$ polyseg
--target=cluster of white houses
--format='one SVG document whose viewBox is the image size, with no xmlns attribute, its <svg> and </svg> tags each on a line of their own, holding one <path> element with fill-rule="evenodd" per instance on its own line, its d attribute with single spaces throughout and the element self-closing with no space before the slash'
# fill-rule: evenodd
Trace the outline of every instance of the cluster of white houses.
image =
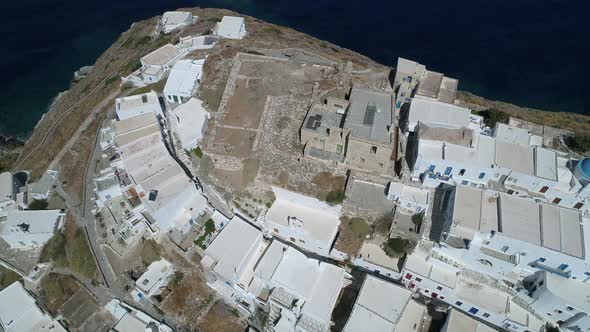
<svg viewBox="0 0 590 332">
<path fill-rule="evenodd" d="M 214 47 L 219 38 L 237 39 L 241 39 L 246 36 L 246 32 L 244 18 L 240 17 L 224 16 L 220 22 L 216 23 L 215 27 L 210 35 L 192 36 L 182 36 L 176 45 L 167 44 L 155 50 L 141 58 L 141 67 L 129 75 L 122 78 L 124 84 L 128 84 L 132 86 L 144 86 L 158 82 L 174 70 L 178 62 L 185 57 L 192 51 L 210 49 Z M 188 12 L 166 12 L 160 19 L 156 28 L 156 32 L 169 33 L 175 30 L 196 23 L 199 18 Z M 191 65 L 186 63 L 176 68 L 176 70 L 187 71 L 187 66 Z M 181 98 L 180 95 L 175 98 Z"/>
<path fill-rule="evenodd" d="M 420 243 L 401 271 L 373 243 L 365 242 L 352 262 L 356 265 L 390 278 L 401 277 L 401 283 L 417 295 L 451 309 L 444 329 L 450 331 L 478 331 L 500 329 L 511 331 L 538 331 L 547 322 L 559 326 L 562 330 L 583 331 L 590 329 L 587 283 L 590 279 L 590 262 L 585 241 L 590 235 L 590 158 L 578 160 L 563 152 L 553 149 L 553 138 L 547 138 L 521 126 L 499 123 L 492 128 L 486 127 L 484 118 L 455 103 L 458 81 L 427 69 L 419 63 L 399 58 L 392 92 L 376 91 L 353 87 L 348 99 L 327 98 L 324 103 L 312 105 L 300 131 L 305 156 L 359 171 L 401 177 L 403 182 L 389 182 L 385 195 L 394 202 L 394 221 L 390 234 L 417 235 Z M 428 232 L 419 229 L 412 218 L 420 213 L 429 220 Z"/>
<path fill-rule="evenodd" d="M 444 75 L 438 92 L 425 95 L 421 89 L 424 79 L 430 79 L 423 66 L 400 58 L 396 81 L 401 133 L 404 140 L 405 173 L 416 184 L 432 189 L 438 213 L 432 216 L 430 234 L 422 235 L 425 240 L 407 260 L 402 273 L 402 283 L 417 293 L 452 307 L 447 323 L 448 330 L 480 330 L 481 324 L 510 331 L 538 331 L 547 321 L 569 331 L 590 330 L 590 306 L 586 299 L 589 295 L 590 265 L 585 241 L 590 235 L 590 159 L 572 160 L 568 154 L 551 149 L 544 138 L 526 129 L 499 123 L 493 128 L 486 128 L 482 118 L 453 104 L 454 99 L 445 99 Z M 467 323 L 466 319 L 473 319 L 476 323 Z"/>
<path fill-rule="evenodd" d="M 25 172 L 12 173 L 8 172 L 0 174 L 0 238 L 6 242 L 11 249 L 23 250 L 40 249 L 64 224 L 64 213 L 60 210 L 28 210 L 28 206 L 35 201 L 47 200 L 52 191 L 58 173 L 52 171 L 47 171 L 36 183 L 26 183 L 29 175 Z"/>
<path fill-rule="evenodd" d="M 202 101 L 194 97 L 200 84 L 205 59 L 184 59 L 188 53 L 196 48 L 211 48 L 220 36 L 227 38 L 242 38 L 245 34 L 243 18 L 225 17 L 217 25 L 224 35 L 185 37 L 176 45 L 165 45 L 143 57 L 141 70 L 122 80 L 134 82 L 140 86 L 166 79 L 162 99 L 154 92 L 119 98 L 115 102 L 116 119 L 101 130 L 100 141 L 102 152 L 102 168 L 95 182 L 96 213 L 103 212 L 112 217 L 117 234 L 128 243 L 146 231 L 153 235 L 166 233 L 187 234 L 193 226 L 200 226 L 213 215 L 221 215 L 208 202 L 199 185 L 185 165 L 188 160 L 187 152 L 197 147 L 207 129 L 209 114 L 205 109 Z M 195 22 L 197 18 L 186 12 L 166 12 L 157 26 L 165 33 Z M 237 36 L 231 35 L 236 22 L 241 22 Z M 226 217 L 216 224 L 228 222 Z M 224 36 L 226 32 L 232 36 Z"/>
</svg>

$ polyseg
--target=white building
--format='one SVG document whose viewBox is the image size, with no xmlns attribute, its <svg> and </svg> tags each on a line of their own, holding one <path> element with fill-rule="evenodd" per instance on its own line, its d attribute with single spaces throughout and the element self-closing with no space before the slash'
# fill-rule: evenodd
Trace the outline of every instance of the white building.
<svg viewBox="0 0 590 332">
<path fill-rule="evenodd" d="M 442 332 L 453 332 L 457 331 L 466 332 L 493 332 L 497 330 L 474 318 L 455 309 L 451 309 L 448 317 L 441 331 Z"/>
<path fill-rule="evenodd" d="M 202 139 L 207 129 L 209 114 L 205 109 L 201 100 L 194 98 L 190 98 L 189 100 L 168 113 L 168 119 L 171 128 L 176 137 L 180 142 L 182 149 L 189 150 L 195 149 Z"/>
<path fill-rule="evenodd" d="M 148 331 L 153 332 L 172 332 L 173 330 L 165 324 L 158 321 L 147 314 L 127 304 L 116 299 L 114 299 L 105 306 L 105 309 L 114 317 L 117 323 L 116 324 L 111 331 L 116 332 L 144 332 Z"/>
<path fill-rule="evenodd" d="M 257 307 L 264 307 L 269 313 L 270 330 L 281 331 L 328 331 L 331 324 L 330 319 L 341 289 L 347 285 L 349 277 L 342 268 L 310 258 L 293 247 L 276 240 L 267 241 L 263 237 L 261 231 L 240 218 L 234 218 L 217 236 L 206 250 L 206 256 L 200 261 L 206 273 L 208 285 L 215 290 L 229 302 L 245 313 L 253 314 Z"/>
<path fill-rule="evenodd" d="M 187 50 L 178 48 L 171 44 L 167 44 L 141 58 L 141 62 L 142 66 L 140 75 L 144 83 L 150 84 L 159 81 L 170 69 L 176 62 L 186 55 Z"/>
<path fill-rule="evenodd" d="M 167 286 L 167 284 L 171 279 L 173 275 L 173 267 L 171 263 L 164 259 L 159 260 L 151 263 L 144 274 L 135 282 L 136 288 L 132 293 L 133 298 L 138 301 L 144 298 L 150 298 L 160 293 L 161 292 L 161 288 Z"/>
<path fill-rule="evenodd" d="M 163 14 L 158 23 L 160 30 L 166 34 L 171 32 L 176 29 L 192 24 L 196 23 L 198 18 L 197 16 L 193 16 L 191 12 L 172 11 L 168 11 Z"/>
<path fill-rule="evenodd" d="M 246 30 L 245 25 L 244 18 L 240 17 L 228 16 L 224 16 L 221 21 L 216 24 L 213 30 L 212 34 L 217 35 L 221 37 L 232 39 L 241 39 L 246 36 Z"/>
<path fill-rule="evenodd" d="M 125 97 L 117 98 L 115 102 L 115 108 L 118 120 L 125 120 L 147 114 L 163 115 L 161 106 L 156 92 L 152 91 L 147 93 Z"/>
<path fill-rule="evenodd" d="M 0 291 L 0 330 L 8 332 L 66 332 L 66 329 L 56 320 L 40 309 L 31 294 L 24 289 L 21 283 L 17 281 Z"/>
<path fill-rule="evenodd" d="M 205 59 L 199 60 L 179 60 L 172 68 L 163 91 L 168 103 L 181 104 L 189 100 L 196 91 L 202 75 L 202 69 Z"/>
<path fill-rule="evenodd" d="M 0 204 L 9 201 L 16 201 L 16 187 L 14 181 L 13 174 L 10 172 L 5 172 L 0 174 Z"/>
<path fill-rule="evenodd" d="M 391 332 L 396 331 L 400 332 L 421 331 L 426 311 L 426 307 L 413 300 L 411 291 L 399 286 L 376 278 L 367 274 L 355 303 L 352 311 L 344 328 L 343 332 L 369 331 L 374 332 Z"/>
<path fill-rule="evenodd" d="M 0 221 L 0 236 L 4 240 L 14 249 L 33 249 L 42 247 L 53 235 L 63 225 L 64 215 L 60 210 L 48 210 L 30 211 L 12 210 L 7 213 L 6 221 Z"/>
<path fill-rule="evenodd" d="M 313 259 L 308 257 L 296 249 L 274 240 L 263 257 L 258 268 L 254 272 L 255 278 L 249 291 L 261 298 L 270 291 L 269 303 L 270 307 L 269 320 L 275 322 L 274 331 L 330 331 L 331 317 L 342 288 L 349 284 L 347 273 L 340 267 Z"/>
<path fill-rule="evenodd" d="M 120 167 L 126 169 L 143 204 L 143 214 L 148 220 L 149 226 L 155 231 L 154 227 L 158 228 L 165 232 L 174 227 L 183 234 L 191 227 L 191 220 L 204 213 L 204 209 L 208 207 L 206 199 L 199 193 L 191 179 L 189 179 L 177 162 L 170 155 L 163 141 L 155 114 L 151 113 L 116 122 L 116 133 L 115 142 L 121 157 L 120 161 Z"/>
<path fill-rule="evenodd" d="M 290 242 L 294 245 L 310 252 L 325 256 L 329 256 L 332 245 L 336 237 L 340 223 L 341 205 L 332 206 L 320 200 L 276 187 L 272 187 L 276 199 L 266 213 L 264 221 L 265 223 L 265 229 L 275 236 Z"/>
<path fill-rule="evenodd" d="M 444 127 L 452 128 L 469 127 L 471 117 L 471 113 L 469 109 L 464 108 L 441 102 L 427 99 L 414 98 L 412 99 L 407 117 L 407 130 L 413 132 L 418 122 L 426 123 L 426 124 Z"/>
</svg>

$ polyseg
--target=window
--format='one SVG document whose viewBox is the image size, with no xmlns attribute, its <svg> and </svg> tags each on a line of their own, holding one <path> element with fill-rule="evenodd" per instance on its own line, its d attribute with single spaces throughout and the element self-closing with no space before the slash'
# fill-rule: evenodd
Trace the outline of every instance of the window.
<svg viewBox="0 0 590 332">
<path fill-rule="evenodd" d="M 464 175 L 466 170 L 465 169 L 461 169 L 459 173 L 460 176 Z"/>
<path fill-rule="evenodd" d="M 435 165 L 429 165 L 428 171 L 431 172 L 433 172 L 435 169 Z"/>
<path fill-rule="evenodd" d="M 175 94 L 173 97 L 175 103 L 176 102 L 177 103 L 178 102 L 178 98 Z"/>
<path fill-rule="evenodd" d="M 510 195 L 514 194 L 514 190 L 508 190 L 507 194 L 508 193 Z"/>
<path fill-rule="evenodd" d="M 538 285 L 539 285 L 539 287 L 543 286 L 544 285 L 544 281 L 542 280 L 541 280 Z"/>
<path fill-rule="evenodd" d="M 564 312 L 562 310 L 556 309 L 553 311 L 558 314 L 562 314 Z"/>
<path fill-rule="evenodd" d="M 405 279 L 406 279 L 410 280 L 412 276 L 412 275 L 413 274 L 407 273 L 405 277 Z"/>
<path fill-rule="evenodd" d="M 543 186 L 540 191 L 540 193 L 546 193 L 548 191 L 549 187 L 547 186 Z"/>
<path fill-rule="evenodd" d="M 455 305 L 460 306 L 463 304 L 461 301 L 457 301 L 456 300 Z"/>
<path fill-rule="evenodd" d="M 305 243 L 305 241 L 301 239 L 299 239 L 299 242 L 304 243 Z"/>
<path fill-rule="evenodd" d="M 294 237 L 290 237 L 290 241 L 292 242 L 296 242 L 296 239 Z"/>
<path fill-rule="evenodd" d="M 451 173 L 452 169 L 453 168 L 449 166 L 448 168 L 447 166 L 444 172 L 444 175 L 447 176 L 449 176 Z"/>
<path fill-rule="evenodd" d="M 468 183 L 468 181 L 466 180 L 464 180 L 460 183 L 463 185 L 467 185 Z"/>
<path fill-rule="evenodd" d="M 330 134 L 330 128 L 326 128 L 326 132 L 329 137 Z"/>
<path fill-rule="evenodd" d="M 443 289 L 443 287 L 439 286 L 437 286 L 437 290 L 439 290 L 439 291 Z"/>
<path fill-rule="evenodd" d="M 573 208 L 578 209 L 580 209 L 583 205 L 583 203 L 582 203 L 578 202 L 580 203 L 575 204 Z"/>
<path fill-rule="evenodd" d="M 343 145 L 339 144 L 336 145 L 336 150 L 338 154 L 342 154 L 343 150 Z"/>
<path fill-rule="evenodd" d="M 278 234 L 279 232 L 280 231 L 276 228 L 274 228 L 274 232 Z"/>
<path fill-rule="evenodd" d="M 546 258 L 542 257 L 540 257 L 539 260 L 541 262 L 545 262 L 546 260 Z"/>
<path fill-rule="evenodd" d="M 487 318 L 490 317 L 490 314 L 488 313 L 484 313 L 483 316 L 483 317 Z"/>
<path fill-rule="evenodd" d="M 372 154 L 376 154 L 377 150 L 377 147 L 376 146 L 372 146 L 371 148 L 371 152 Z"/>
<path fill-rule="evenodd" d="M 558 268 L 559 270 L 563 271 L 570 265 L 566 264 L 562 263 L 563 264 L 560 264 Z"/>
<path fill-rule="evenodd" d="M 422 280 L 422 279 L 417 277 L 414 279 L 418 282 L 421 282 Z"/>
<path fill-rule="evenodd" d="M 470 313 L 474 315 L 480 310 L 474 307 L 473 307 L 469 310 L 469 314 Z"/>
<path fill-rule="evenodd" d="M 555 198 L 553 201 L 554 204 L 559 204 L 561 200 L 561 198 Z"/>
<path fill-rule="evenodd" d="M 479 179 L 483 179 L 485 176 L 485 172 L 481 172 L 478 177 Z"/>
<path fill-rule="evenodd" d="M 573 311 L 575 309 L 573 307 L 569 306 L 567 306 L 567 310 L 569 311 Z"/>
</svg>

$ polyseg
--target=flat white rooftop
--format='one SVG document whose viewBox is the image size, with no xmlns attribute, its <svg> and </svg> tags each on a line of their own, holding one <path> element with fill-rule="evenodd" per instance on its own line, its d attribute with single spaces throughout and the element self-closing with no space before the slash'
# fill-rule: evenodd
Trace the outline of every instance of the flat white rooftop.
<svg viewBox="0 0 590 332">
<path fill-rule="evenodd" d="M 163 91 L 165 95 L 173 95 L 186 97 L 190 97 L 195 92 L 198 82 L 202 74 L 202 69 L 205 59 L 195 60 L 179 60 L 172 68 Z"/>
<path fill-rule="evenodd" d="M 452 127 L 469 127 L 471 113 L 469 109 L 464 108 L 441 102 L 426 99 L 414 98 L 410 105 L 408 120 L 409 128 L 410 132 L 414 130 L 414 126 L 419 122 L 430 124 L 447 126 Z"/>
<path fill-rule="evenodd" d="M 182 55 L 182 51 L 177 48 L 171 44 L 168 44 L 163 46 L 141 58 L 142 63 L 149 66 L 165 66 L 170 64 L 174 60 Z"/>
<path fill-rule="evenodd" d="M 270 222 L 289 227 L 290 220 L 294 218 L 302 222 L 303 229 L 313 238 L 320 241 L 330 241 L 335 237 L 340 223 L 340 217 L 341 205 L 332 206 L 315 198 L 303 195 L 276 187 L 271 187 L 274 193 L 276 198 L 266 215 L 266 220 Z"/>
<path fill-rule="evenodd" d="M 354 305 L 353 310 L 344 328 L 344 331 L 373 331 L 377 332 L 394 331 L 396 325 L 408 303 L 411 299 L 411 291 L 405 288 L 384 281 L 370 275 L 367 275 L 359 294 Z"/>
<path fill-rule="evenodd" d="M 118 98 L 115 101 L 117 117 L 120 121 L 147 114 L 152 114 L 156 115 L 162 113 L 161 107 L 156 92 L 152 91 L 144 94 Z"/>
<path fill-rule="evenodd" d="M 262 239 L 262 233 L 252 225 L 238 217 L 234 217 L 219 233 L 207 248 L 205 252 L 217 261 L 214 271 L 223 277 L 227 280 L 235 280 L 237 272 L 250 253 Z"/>
</svg>

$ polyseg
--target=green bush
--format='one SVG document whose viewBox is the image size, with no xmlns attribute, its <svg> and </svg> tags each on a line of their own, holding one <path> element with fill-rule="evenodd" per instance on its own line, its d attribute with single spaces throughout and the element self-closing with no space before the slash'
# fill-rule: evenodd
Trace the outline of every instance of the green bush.
<svg viewBox="0 0 590 332">
<path fill-rule="evenodd" d="M 410 241 L 406 239 L 400 238 L 392 238 L 384 242 L 383 247 L 386 254 L 391 257 L 402 257 L 406 254 L 411 253 L 415 245 Z"/>
<path fill-rule="evenodd" d="M 346 197 L 344 192 L 343 191 L 333 190 L 328 193 L 325 199 L 326 202 L 332 205 L 338 204 L 343 202 Z"/>
<path fill-rule="evenodd" d="M 198 147 L 192 150 L 192 151 L 195 156 L 199 158 L 202 158 L 203 157 L 203 153 L 200 147 Z"/>
<path fill-rule="evenodd" d="M 47 208 L 48 204 L 47 200 L 33 200 L 32 202 L 28 204 L 28 209 L 31 210 L 44 210 Z"/>
<path fill-rule="evenodd" d="M 584 132 L 577 132 L 572 135 L 565 137 L 565 142 L 567 146 L 575 152 L 582 153 L 586 152 L 590 150 L 590 133 Z"/>
<path fill-rule="evenodd" d="M 202 248 L 203 250 L 206 249 L 206 245 L 204 243 L 208 236 L 214 232 L 216 230 L 214 222 L 212 219 L 209 219 L 205 222 L 204 227 L 204 233 L 195 240 L 194 243 L 195 244 Z"/>
<path fill-rule="evenodd" d="M 478 112 L 474 112 L 474 113 L 483 117 L 484 118 L 484 122 L 487 126 L 492 128 L 495 127 L 496 123 L 500 122 L 501 123 L 508 123 L 508 121 L 510 116 L 508 113 L 494 109 L 486 109 L 488 110 L 483 110 Z"/>
<path fill-rule="evenodd" d="M 20 280 L 20 275 L 11 270 L 0 267 L 0 290 L 1 290 L 9 286 L 13 283 L 19 280 Z"/>
</svg>

